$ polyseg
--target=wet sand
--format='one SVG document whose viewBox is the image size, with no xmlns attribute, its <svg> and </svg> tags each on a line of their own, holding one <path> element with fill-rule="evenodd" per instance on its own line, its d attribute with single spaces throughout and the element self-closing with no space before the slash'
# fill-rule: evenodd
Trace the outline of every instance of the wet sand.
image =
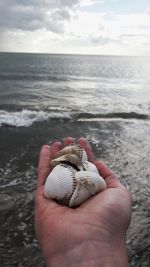
<svg viewBox="0 0 150 267">
<path fill-rule="evenodd" d="M 39 267 L 45 266 L 44 260 L 37 243 L 34 232 L 34 195 L 36 184 L 36 176 L 38 160 L 38 154 L 42 144 L 62 139 L 67 136 L 74 136 L 78 137 L 82 136 L 87 137 L 90 142 L 97 157 L 102 160 L 117 173 L 124 185 L 131 191 L 133 198 L 133 207 L 132 220 L 127 237 L 127 244 L 130 266 L 137 267 L 150 267 L 150 235 L 149 231 L 150 227 L 150 201 L 149 197 L 150 193 L 149 185 L 150 179 L 150 166 L 149 162 L 150 152 L 150 122 L 147 120 L 127 120 L 91 122 L 81 122 L 59 121 L 51 120 L 50 122 L 37 124 L 27 128 L 16 128 L 4 126 L 0 128 L 0 149 L 1 153 L 0 168 L 0 213 L 1 217 L 0 224 L 0 266 Z"/>
</svg>

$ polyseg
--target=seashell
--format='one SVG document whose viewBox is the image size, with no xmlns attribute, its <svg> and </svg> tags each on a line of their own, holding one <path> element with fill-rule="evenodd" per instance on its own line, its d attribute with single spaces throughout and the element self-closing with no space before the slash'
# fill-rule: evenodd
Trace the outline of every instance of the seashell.
<svg viewBox="0 0 150 267">
<path fill-rule="evenodd" d="M 61 150 L 57 154 L 56 152 L 55 158 L 51 161 L 52 171 L 47 178 L 44 188 L 44 195 L 49 198 L 55 199 L 57 201 L 70 207 L 76 207 L 80 205 L 89 198 L 94 195 L 100 192 L 106 188 L 106 184 L 104 180 L 100 175 L 95 165 L 88 161 L 87 155 L 84 149 L 78 144 L 72 144 L 74 145 L 67 146 Z"/>
<path fill-rule="evenodd" d="M 68 164 L 59 164 L 54 168 L 47 178 L 44 188 L 44 195 L 48 198 L 54 199 L 56 200 L 63 201 L 61 202 L 68 205 L 67 200 L 71 197 L 74 186 L 74 178 L 76 170 L 72 167 L 67 165 Z"/>
<path fill-rule="evenodd" d="M 51 163 L 52 169 L 59 164 L 64 163 L 69 164 L 67 165 L 72 165 L 77 171 L 81 170 L 85 170 L 84 169 L 82 165 L 82 162 L 79 157 L 75 154 L 66 154 L 64 155 L 59 157 L 52 160 Z"/>
<path fill-rule="evenodd" d="M 78 206 L 93 195 L 94 195 L 103 190 L 106 188 L 106 184 L 102 177 L 98 174 L 93 172 L 87 171 L 77 171 L 71 166 L 66 165 L 68 164 L 61 163 L 54 168 L 48 177 L 45 184 L 44 189 L 44 194 L 46 197 L 54 199 L 61 202 L 62 203 L 69 206 L 70 207 L 74 207 Z"/>
<path fill-rule="evenodd" d="M 99 174 L 99 173 L 95 165 L 88 161 L 84 161 L 83 164 L 83 169 L 86 171 L 94 172 L 95 173 Z"/>
<path fill-rule="evenodd" d="M 106 184 L 104 180 L 99 174 L 88 171 L 81 171 L 75 173 L 75 177 L 77 181 L 77 186 L 71 198 L 69 203 L 69 207 L 74 207 L 78 206 L 85 201 L 91 197 L 91 196 L 96 194 L 106 189 Z"/>
<path fill-rule="evenodd" d="M 62 156 L 66 154 L 73 154 L 77 155 L 80 159 L 82 161 L 86 161 L 88 160 L 86 152 L 79 144 L 72 144 L 74 145 L 67 146 L 58 152 L 57 152 L 55 157 L 57 158 L 58 157 Z"/>
</svg>

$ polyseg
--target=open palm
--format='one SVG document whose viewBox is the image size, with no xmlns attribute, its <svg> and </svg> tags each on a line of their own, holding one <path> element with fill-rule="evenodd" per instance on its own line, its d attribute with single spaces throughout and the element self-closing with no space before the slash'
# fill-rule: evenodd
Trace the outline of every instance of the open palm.
<svg viewBox="0 0 150 267">
<path fill-rule="evenodd" d="M 104 178 L 107 185 L 107 189 L 91 198 L 85 202 L 79 207 L 72 209 L 58 204 L 54 201 L 46 198 L 43 195 L 43 190 L 45 181 L 51 170 L 50 161 L 59 150 L 62 149 L 62 144 L 58 142 L 53 143 L 51 147 L 44 145 L 40 153 L 38 172 L 38 184 L 35 199 L 35 228 L 36 234 L 46 259 L 48 263 L 51 258 L 59 257 L 73 250 L 77 254 L 80 249 L 82 252 L 82 247 L 94 246 L 95 250 L 100 244 L 104 246 L 110 243 L 110 244 L 120 242 L 124 237 L 130 221 L 131 213 L 131 197 L 129 193 L 122 185 L 114 173 L 103 163 L 94 159 L 94 156 L 91 148 L 87 140 L 81 137 L 78 141 L 85 150 L 88 156 L 89 161 L 95 164 L 101 176 Z M 73 142 L 73 138 L 66 138 L 64 142 L 64 146 Z"/>
</svg>

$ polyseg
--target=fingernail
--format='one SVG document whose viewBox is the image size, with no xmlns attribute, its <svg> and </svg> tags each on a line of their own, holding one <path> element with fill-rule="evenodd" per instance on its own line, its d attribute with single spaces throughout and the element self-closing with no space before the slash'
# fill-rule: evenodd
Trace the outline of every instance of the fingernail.
<svg viewBox="0 0 150 267">
<path fill-rule="evenodd" d="M 50 146 L 46 144 L 45 147 L 48 149 L 50 149 Z"/>
</svg>

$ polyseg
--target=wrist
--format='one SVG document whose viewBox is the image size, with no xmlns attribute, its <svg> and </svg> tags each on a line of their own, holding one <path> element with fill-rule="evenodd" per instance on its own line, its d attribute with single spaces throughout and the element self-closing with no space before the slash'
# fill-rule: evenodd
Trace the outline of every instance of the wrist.
<svg viewBox="0 0 150 267">
<path fill-rule="evenodd" d="M 106 242 L 105 241 L 101 242 L 100 242 L 96 240 L 85 241 L 75 245 L 71 246 L 66 250 L 67 249 L 62 247 L 61 253 L 60 250 L 58 254 L 57 251 L 53 256 L 49 256 L 45 257 L 46 261 L 47 267 L 64 267 L 68 266 L 75 267 L 109 267 L 128 267 L 128 259 L 125 242 L 125 239 L 121 238 L 123 239 L 117 240 L 110 240 Z"/>
</svg>

